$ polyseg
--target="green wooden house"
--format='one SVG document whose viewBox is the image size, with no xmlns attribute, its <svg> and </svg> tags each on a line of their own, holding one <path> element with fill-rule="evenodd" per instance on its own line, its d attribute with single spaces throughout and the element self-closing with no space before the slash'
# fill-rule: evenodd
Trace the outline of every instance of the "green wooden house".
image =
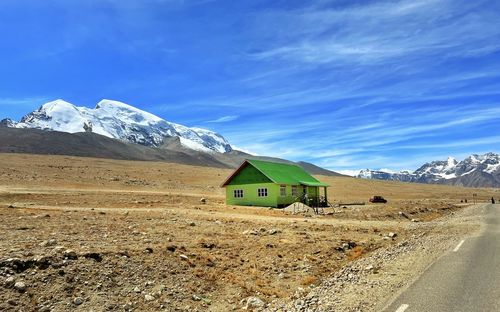
<svg viewBox="0 0 500 312">
<path fill-rule="evenodd" d="M 221 186 L 226 188 L 226 204 L 233 205 L 259 206 L 274 207 L 284 207 L 298 201 L 299 201 L 314 207 L 327 206 L 327 189 L 328 185 L 319 181 L 313 177 L 302 168 L 297 165 L 271 162 L 259 160 L 246 160 L 231 174 Z"/>
</svg>

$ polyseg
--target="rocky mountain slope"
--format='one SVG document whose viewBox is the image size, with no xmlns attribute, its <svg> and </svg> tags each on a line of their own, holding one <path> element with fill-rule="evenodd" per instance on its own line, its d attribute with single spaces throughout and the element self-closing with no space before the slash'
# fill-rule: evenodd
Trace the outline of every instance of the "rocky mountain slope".
<svg viewBox="0 0 500 312">
<path fill-rule="evenodd" d="M 425 164 L 413 172 L 404 171 L 398 172 L 390 172 L 379 170 L 361 170 L 357 177 L 360 178 L 411 182 L 445 184 L 473 187 L 500 187 L 500 155 L 495 153 L 487 153 L 483 155 L 473 154 L 461 161 L 458 161 L 451 157 L 443 161 L 433 161 Z"/>
<path fill-rule="evenodd" d="M 180 142 L 184 147 L 194 150 L 206 152 L 229 152 L 233 149 L 226 139 L 219 134 L 209 130 L 197 128 L 191 128 L 167 121 L 157 116 L 121 102 L 109 100 L 101 100 L 94 109 L 76 106 L 63 100 L 56 100 L 43 105 L 37 110 L 25 115 L 19 123 L 9 119 L 1 121 L 4 126 L 16 128 L 31 128 L 64 132 L 70 133 L 91 132 L 130 143 L 134 143 L 150 147 L 158 147 L 162 145 L 166 138 L 175 137 L 179 138 Z"/>
<path fill-rule="evenodd" d="M 294 162 L 282 159 L 251 155 L 240 151 L 234 150 L 225 153 L 197 151 L 183 145 L 179 137 L 166 137 L 161 145 L 157 147 L 151 147 L 125 142 L 95 133 L 89 132 L 69 133 L 57 131 L 50 131 L 28 128 L 15 128 L 6 126 L 5 122 L 0 124 L 0 153 L 19 153 L 53 155 L 62 155 L 105 158 L 127 160 L 159 161 L 200 166 L 227 168 L 236 168 L 246 159 L 259 159 L 290 163 Z M 296 163 L 312 174 L 319 174 L 333 176 L 340 174 L 321 168 L 306 162 Z"/>
</svg>

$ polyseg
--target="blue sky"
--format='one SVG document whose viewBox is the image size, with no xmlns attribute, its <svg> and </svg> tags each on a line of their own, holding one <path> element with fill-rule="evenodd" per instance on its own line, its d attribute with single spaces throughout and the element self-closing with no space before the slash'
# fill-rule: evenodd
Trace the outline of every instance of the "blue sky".
<svg viewBox="0 0 500 312">
<path fill-rule="evenodd" d="M 472 153 L 499 152 L 500 132 L 500 1 L 436 0 L 384 1 L 290 1 L 128 0 L 76 1 L 54 0 L 39 1 L 5 0 L 0 2 L 0 118 L 9 117 L 17 119 L 45 102 L 59 98 L 80 106 L 92 107 L 103 98 L 120 100 L 177 123 L 208 128 L 220 132 L 235 146 L 260 154 L 307 161 L 335 170 L 346 170 L 364 168 L 414 169 L 424 162 L 453 156 L 460 158 Z"/>
</svg>

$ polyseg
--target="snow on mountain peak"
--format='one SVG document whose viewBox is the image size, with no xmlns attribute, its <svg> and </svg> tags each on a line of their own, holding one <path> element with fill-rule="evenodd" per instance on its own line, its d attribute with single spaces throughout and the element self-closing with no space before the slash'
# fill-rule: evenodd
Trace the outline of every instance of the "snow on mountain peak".
<svg viewBox="0 0 500 312">
<path fill-rule="evenodd" d="M 75 109 L 76 107 L 72 104 L 61 99 L 59 99 L 49 102 L 46 103 L 40 106 L 39 111 L 50 111 L 58 109 Z"/>
<path fill-rule="evenodd" d="M 447 160 L 448 166 L 451 167 L 457 164 L 459 162 L 453 157 L 449 156 Z"/>
<path fill-rule="evenodd" d="M 473 154 L 461 161 L 457 161 L 454 157 L 448 157 L 446 161 L 434 161 L 425 164 L 413 172 L 407 172 L 403 171 L 395 173 L 385 170 L 363 170 L 356 176 L 362 178 L 388 180 L 396 180 L 401 181 L 430 183 L 441 183 L 445 181 L 467 176 L 473 173 L 496 175 L 500 174 L 500 155 L 493 153 L 488 153 L 483 155 Z"/>
<path fill-rule="evenodd" d="M 34 128 L 73 133 L 88 131 L 127 142 L 139 144 L 147 146 L 158 147 L 163 143 L 165 137 L 179 137 L 181 144 L 185 147 L 205 152 L 230 152 L 232 148 L 225 138 L 219 134 L 209 130 L 188 127 L 169 122 L 157 116 L 122 102 L 104 99 L 97 104 L 94 109 L 79 107 L 60 99 L 42 105 L 39 109 L 23 117 L 20 122 L 11 124 L 11 126 L 19 128 Z"/>
</svg>

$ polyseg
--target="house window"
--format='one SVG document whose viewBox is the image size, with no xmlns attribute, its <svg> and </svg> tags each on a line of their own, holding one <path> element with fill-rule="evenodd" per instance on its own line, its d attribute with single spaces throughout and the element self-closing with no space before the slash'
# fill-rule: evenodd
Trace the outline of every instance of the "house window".
<svg viewBox="0 0 500 312">
<path fill-rule="evenodd" d="M 286 195 L 286 185 L 280 185 L 280 195 L 281 197 L 285 197 Z"/>
<path fill-rule="evenodd" d="M 239 189 L 235 189 L 237 190 L 234 190 L 234 197 L 237 198 L 243 198 L 243 190 Z"/>
<path fill-rule="evenodd" d="M 267 197 L 268 195 L 268 193 L 267 188 L 258 188 L 258 197 Z"/>
<path fill-rule="evenodd" d="M 293 185 L 295 186 L 292 186 L 292 196 L 296 196 L 298 195 L 297 186 Z"/>
</svg>

